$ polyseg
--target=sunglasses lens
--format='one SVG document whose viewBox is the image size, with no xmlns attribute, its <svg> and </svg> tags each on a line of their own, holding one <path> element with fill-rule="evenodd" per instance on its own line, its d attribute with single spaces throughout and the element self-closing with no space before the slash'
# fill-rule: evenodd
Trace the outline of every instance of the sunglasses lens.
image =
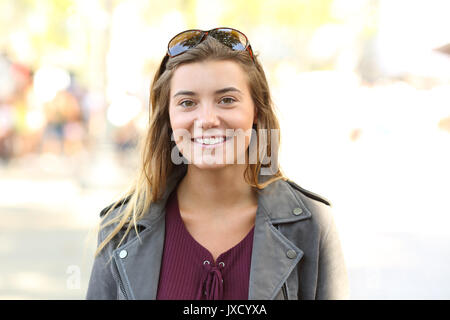
<svg viewBox="0 0 450 320">
<path fill-rule="evenodd" d="M 227 46 L 236 51 L 242 51 L 246 49 L 247 44 L 247 40 L 246 36 L 236 30 L 232 29 L 224 28 L 219 29 L 215 29 L 208 34 Z"/>
<path fill-rule="evenodd" d="M 180 34 L 174 37 L 169 43 L 168 49 L 170 56 L 174 56 L 186 51 L 191 48 L 195 47 L 201 40 L 203 36 L 203 31 L 188 31 Z"/>
</svg>

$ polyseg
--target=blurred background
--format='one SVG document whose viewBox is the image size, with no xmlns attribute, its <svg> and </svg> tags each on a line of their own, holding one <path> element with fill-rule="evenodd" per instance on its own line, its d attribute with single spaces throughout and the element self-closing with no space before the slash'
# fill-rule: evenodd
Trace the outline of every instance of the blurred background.
<svg viewBox="0 0 450 320">
<path fill-rule="evenodd" d="M 450 293 L 450 31 L 450 3 L 445 0 L 294 0 L 290 1 L 188 0 L 145 1 L 138 0 L 0 0 L 0 299 L 84 299 L 96 244 L 96 228 L 101 210 L 124 192 L 137 165 L 136 141 L 147 127 L 149 86 L 157 66 L 165 53 L 168 40 L 177 33 L 188 28 L 208 29 L 220 26 L 235 27 L 246 34 L 264 66 L 281 122 L 281 165 L 288 176 L 302 186 L 329 199 L 333 205 L 349 273 L 352 299 L 450 299 Z"/>
</svg>

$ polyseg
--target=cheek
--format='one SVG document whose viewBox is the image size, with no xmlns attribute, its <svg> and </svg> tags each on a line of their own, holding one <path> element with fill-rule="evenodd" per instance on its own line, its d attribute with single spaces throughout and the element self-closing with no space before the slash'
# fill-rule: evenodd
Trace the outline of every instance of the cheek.
<svg viewBox="0 0 450 320">
<path fill-rule="evenodd" d="M 245 107 L 246 113 L 246 119 L 247 123 L 250 123 L 250 128 L 253 124 L 253 122 L 255 118 L 256 112 L 256 108 L 253 101 L 252 97 L 249 96 L 247 99 L 246 108 Z"/>
<path fill-rule="evenodd" d="M 169 112 L 170 122 L 173 134 L 171 138 L 178 146 L 181 152 L 187 142 L 190 142 L 189 123 L 189 119 L 182 114 L 175 112 Z"/>
<path fill-rule="evenodd" d="M 170 124 L 173 130 L 174 129 L 183 128 L 185 127 L 186 117 L 182 114 L 176 110 L 175 110 L 172 108 L 170 108 L 169 111 Z"/>
<path fill-rule="evenodd" d="M 244 130 L 251 128 L 252 128 L 254 117 L 253 109 L 250 109 L 250 107 L 246 108 L 245 107 L 245 111 L 234 114 L 232 119 L 231 119 L 234 128 L 240 128 Z"/>
<path fill-rule="evenodd" d="M 189 119 L 184 118 L 182 117 L 176 116 L 171 119 L 171 127 L 174 132 L 176 130 L 181 131 L 189 131 L 192 123 Z"/>
</svg>

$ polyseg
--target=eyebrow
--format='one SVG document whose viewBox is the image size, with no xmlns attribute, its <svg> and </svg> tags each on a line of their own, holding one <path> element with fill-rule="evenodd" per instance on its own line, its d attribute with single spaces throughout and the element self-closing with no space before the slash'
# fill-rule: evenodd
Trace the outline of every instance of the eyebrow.
<svg viewBox="0 0 450 320">
<path fill-rule="evenodd" d="M 242 94 L 242 92 L 236 88 L 234 87 L 227 87 L 222 89 L 221 89 L 214 92 L 216 94 L 222 94 L 228 92 L 237 92 Z M 183 95 L 193 96 L 197 94 L 196 93 L 192 91 L 188 91 L 182 90 L 183 91 L 178 91 L 173 97 L 175 98 L 176 96 Z"/>
</svg>

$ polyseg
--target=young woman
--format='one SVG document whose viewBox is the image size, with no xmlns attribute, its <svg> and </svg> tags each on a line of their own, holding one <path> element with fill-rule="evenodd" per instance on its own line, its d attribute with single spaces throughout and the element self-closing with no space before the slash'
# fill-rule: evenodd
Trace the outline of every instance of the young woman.
<svg viewBox="0 0 450 320">
<path fill-rule="evenodd" d="M 274 110 L 264 72 L 245 35 L 232 28 L 217 28 L 209 31 L 187 30 L 177 35 L 168 43 L 168 50 L 155 76 L 151 89 L 149 129 L 142 146 L 142 163 L 137 178 L 124 198 L 103 210 L 98 239 L 99 243 L 88 287 L 86 299 L 348 299 L 348 283 L 346 269 L 336 228 L 326 200 L 298 186 L 283 175 L 277 161 L 280 128 Z"/>
</svg>

